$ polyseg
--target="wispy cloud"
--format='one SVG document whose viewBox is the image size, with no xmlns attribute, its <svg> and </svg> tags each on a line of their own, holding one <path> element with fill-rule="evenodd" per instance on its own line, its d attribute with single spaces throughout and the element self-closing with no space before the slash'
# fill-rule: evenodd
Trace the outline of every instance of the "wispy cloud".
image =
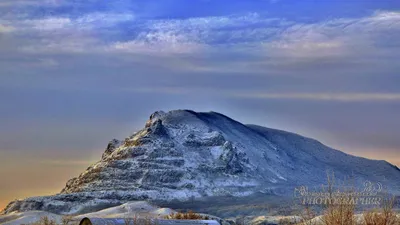
<svg viewBox="0 0 400 225">
<path fill-rule="evenodd" d="M 117 42 L 112 44 L 109 48 L 110 51 L 118 51 L 132 53 L 158 54 L 159 55 L 164 53 L 169 54 L 175 53 L 179 54 L 186 53 L 192 53 L 200 51 L 203 47 L 202 44 L 193 41 L 189 39 L 183 35 L 175 34 L 171 32 L 162 33 L 158 32 L 156 33 L 148 33 L 142 34 L 135 40 L 124 42 Z"/>
<path fill-rule="evenodd" d="M 273 18 L 255 13 L 208 17 L 192 17 L 180 19 L 149 19 L 138 16 L 133 12 L 116 13 L 109 11 L 97 12 L 93 11 L 79 16 L 65 14 L 48 17 L 26 16 L 7 20 L 0 28 L 1 33 L 13 31 L 13 38 L 4 40 L 13 43 L 3 45 L 16 46 L 13 55 L 24 54 L 70 54 L 115 55 L 123 52 L 125 57 L 150 56 L 168 58 L 180 57 L 177 63 L 173 63 L 168 66 L 175 71 L 182 68 L 196 72 L 230 72 L 248 74 L 263 74 L 267 73 L 282 74 L 290 74 L 295 71 L 307 73 L 321 71 L 321 65 L 327 65 L 327 73 L 343 70 L 350 70 L 358 66 L 362 70 L 372 66 L 379 68 L 384 64 L 399 58 L 394 48 L 400 50 L 400 38 L 400 12 L 378 11 L 368 16 L 353 18 L 341 18 L 304 23 L 282 18 Z M 146 61 L 146 64 L 166 64 L 161 60 Z M 385 63 L 382 58 L 388 59 Z M 182 58 L 183 54 L 188 58 Z"/>
<path fill-rule="evenodd" d="M 338 57 L 346 57 L 350 56 L 361 57 L 365 57 L 366 52 L 369 55 L 382 54 L 385 50 L 384 42 L 385 38 L 391 38 L 400 37 L 400 13 L 396 12 L 381 12 L 379 11 L 368 17 L 348 19 L 337 19 L 309 24 L 298 24 L 291 26 L 286 29 L 271 42 L 264 42 L 267 51 L 279 56 L 284 56 L 298 58 L 307 58 Z M 394 47 L 400 48 L 400 44 Z M 390 46 L 390 49 L 395 46 Z"/>
<path fill-rule="evenodd" d="M 342 93 L 338 94 L 324 93 L 235 93 L 234 96 L 239 97 L 261 99 L 283 99 L 300 100 L 323 101 L 329 101 L 350 102 L 368 102 L 393 101 L 400 102 L 400 93 Z"/>
<path fill-rule="evenodd" d="M 384 39 L 397 37 L 400 30 L 400 13 L 396 12 L 376 11 L 372 16 L 357 18 L 342 18 L 310 23 L 300 23 L 282 18 L 270 18 L 254 13 L 214 17 L 202 17 L 182 19 L 145 19 L 135 16 L 133 12 L 117 14 L 109 12 L 91 12 L 78 17 L 59 16 L 8 21 L 15 31 L 29 33 L 33 36 L 43 41 L 31 42 L 25 48 L 46 50 L 49 45 L 43 46 L 43 42 L 52 42 L 51 49 L 55 51 L 58 44 L 60 51 L 65 52 L 67 39 L 71 38 L 71 42 L 78 42 L 75 38 L 76 34 L 89 39 L 93 46 L 88 46 L 86 42 L 81 50 L 111 52 L 118 51 L 135 54 L 191 53 L 200 55 L 205 49 L 209 50 L 230 52 L 235 48 L 235 54 L 258 54 L 258 57 L 267 57 L 271 60 L 294 59 L 307 59 L 311 60 L 321 58 L 357 57 L 360 55 L 385 54 L 387 49 L 384 45 Z M 63 36 L 57 45 L 58 37 L 61 33 Z M 29 41 L 21 38 L 21 45 Z M 75 47 L 71 47 L 72 52 L 77 52 Z M 0 30 L 7 30 L 1 26 Z"/>
<path fill-rule="evenodd" d="M 56 18 L 50 18 L 31 20 L 29 20 L 22 22 L 28 26 L 24 28 L 31 28 L 42 31 L 47 31 L 63 29 L 70 27 L 73 25 L 73 21 L 71 19 L 67 18 L 60 18 L 54 17 Z"/>
<path fill-rule="evenodd" d="M 2 0 L 0 3 L 0 7 L 7 7 L 14 6 L 12 7 L 19 6 L 23 6 L 36 5 L 48 3 L 54 2 L 57 0 Z"/>
<path fill-rule="evenodd" d="M 55 30 L 68 29 L 72 32 L 75 30 L 79 30 L 105 28 L 114 26 L 120 23 L 129 21 L 133 21 L 135 17 L 131 14 L 125 14 L 103 13 L 91 13 L 77 18 L 61 17 L 49 17 L 37 19 L 32 19 L 24 20 L 18 23 L 21 29 L 25 30 L 31 28 L 41 31 L 51 31 Z"/>
<path fill-rule="evenodd" d="M 326 101 L 349 102 L 400 102 L 400 93 L 316 93 L 285 93 L 261 92 L 252 92 L 244 90 L 221 90 L 214 87 L 204 88 L 197 88 L 167 87 L 142 87 L 138 88 L 121 89 L 122 91 L 144 93 L 153 93 L 155 92 L 165 94 L 179 94 L 177 95 L 188 94 L 217 95 L 234 98 L 242 98 L 266 100 L 270 99 L 283 100 L 293 100 L 316 101 Z"/>
</svg>

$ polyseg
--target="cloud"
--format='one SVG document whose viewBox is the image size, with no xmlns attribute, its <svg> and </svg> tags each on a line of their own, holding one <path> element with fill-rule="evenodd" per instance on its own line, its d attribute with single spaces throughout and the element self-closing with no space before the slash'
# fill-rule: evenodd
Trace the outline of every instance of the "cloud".
<svg viewBox="0 0 400 225">
<path fill-rule="evenodd" d="M 378 11 L 371 16 L 362 18 L 344 19 L 336 19 L 317 23 L 307 24 L 298 24 L 291 26 L 286 29 L 272 41 L 267 41 L 263 44 L 268 54 L 279 56 L 285 56 L 291 58 L 311 58 L 309 59 L 332 57 L 362 57 L 374 55 L 380 55 L 388 52 L 392 54 L 392 47 L 400 48 L 400 42 L 396 45 L 389 48 L 385 48 L 384 44 L 386 37 L 391 39 L 400 38 L 400 13 L 396 12 L 380 12 Z"/>
<path fill-rule="evenodd" d="M 25 6 L 34 5 L 43 4 L 47 2 L 51 2 L 53 0 L 2 0 L 0 3 L 0 7 L 7 7 L 14 6 L 12 7 L 19 6 Z"/>
<path fill-rule="evenodd" d="M 0 24 L 0 33 L 8 33 L 14 31 L 14 28 L 10 26 Z"/>
<path fill-rule="evenodd" d="M 155 92 L 165 94 L 199 94 L 210 95 L 214 94 L 234 98 L 246 98 L 250 99 L 273 100 L 275 99 L 280 100 L 291 100 L 314 101 L 325 101 L 348 102 L 400 102 L 400 93 L 316 93 L 283 93 L 261 92 L 251 92 L 244 90 L 221 90 L 215 87 L 201 88 L 197 88 L 193 87 L 189 88 L 173 87 L 162 87 L 160 86 L 156 88 L 152 87 L 145 87 L 124 89 L 122 91 L 144 93 L 153 93 Z"/>
<path fill-rule="evenodd" d="M 131 13 L 123 13 L 119 14 L 113 13 L 91 13 L 77 18 L 74 22 L 78 25 L 93 24 L 94 27 L 105 27 L 112 26 L 119 23 L 124 22 L 133 22 L 135 18 L 135 16 Z"/>
<path fill-rule="evenodd" d="M 266 72 L 281 74 L 297 71 L 305 73 L 325 65 L 329 72 L 336 70 L 350 71 L 355 66 L 367 65 L 377 68 L 385 63 L 380 59 L 387 58 L 388 62 L 398 57 L 393 49 L 400 49 L 400 16 L 399 12 L 378 11 L 369 16 L 358 18 L 341 18 L 307 23 L 292 21 L 282 18 L 271 18 L 255 13 L 208 17 L 193 17 L 182 19 L 145 19 L 132 12 L 117 13 L 109 11 L 102 12 L 88 12 L 77 17 L 70 15 L 14 20 L 7 21 L 19 35 L 13 42 L 18 42 L 18 49 L 31 54 L 50 53 L 54 54 L 77 53 L 111 55 L 123 53 L 126 58 L 140 55 L 171 58 L 181 55 L 191 56 L 180 60 L 194 71 L 211 72 L 235 72 L 261 74 Z M 154 59 L 153 63 L 162 63 Z M 171 64 L 177 69 L 178 64 Z"/>
<path fill-rule="evenodd" d="M 285 60 L 289 63 L 304 64 L 310 66 L 307 62 L 316 62 L 320 59 L 335 61 L 362 62 L 381 57 L 394 57 L 393 48 L 400 48 L 400 41 L 395 41 L 400 38 L 400 12 L 386 12 L 378 11 L 369 16 L 360 18 L 343 18 L 311 23 L 299 23 L 278 18 L 266 18 L 254 13 L 241 16 L 234 16 L 194 18 L 179 20 L 154 20 L 146 22 L 144 30 L 132 40 L 116 43 L 115 47 L 119 49 L 130 49 L 132 53 L 144 52 L 145 48 L 148 52 L 157 53 L 161 51 L 168 52 L 186 52 L 199 53 L 191 50 L 205 49 L 216 54 L 227 53 L 247 55 L 251 63 L 258 62 L 249 55 L 258 56 L 260 60 L 266 57 L 265 66 L 270 66 L 271 63 L 280 64 Z M 392 46 L 384 46 L 388 38 Z"/>
<path fill-rule="evenodd" d="M 31 19 L 23 21 L 20 24 L 21 29 L 27 29 L 32 28 L 41 31 L 50 31 L 55 30 L 68 29 L 72 32 L 75 30 L 79 30 L 105 28 L 114 26 L 120 23 L 129 21 L 133 21 L 135 17 L 131 14 L 125 14 L 103 13 L 90 13 L 77 18 L 61 17 L 51 17 L 36 19 Z"/>
<path fill-rule="evenodd" d="M 29 49 L 42 50 L 48 52 L 49 47 L 55 52 L 58 46 L 63 53 L 71 46 L 71 52 L 100 52 L 106 53 L 121 52 L 136 54 L 210 54 L 210 52 L 221 52 L 256 56 L 262 61 L 264 57 L 268 57 L 264 62 L 267 66 L 271 63 L 281 63 L 282 59 L 286 59 L 289 64 L 294 60 L 298 63 L 298 59 L 311 61 L 318 59 L 342 59 L 346 57 L 357 58 L 360 54 L 364 57 L 377 55 L 392 54 L 384 44 L 386 39 L 390 39 L 396 44 L 395 37 L 400 37 L 400 13 L 396 12 L 378 11 L 368 17 L 354 18 L 342 18 L 310 23 L 300 23 L 282 18 L 269 18 L 256 13 L 210 17 L 195 17 L 183 19 L 146 19 L 135 16 L 134 12 L 115 13 L 109 12 L 89 12 L 76 18 L 68 15 L 8 21 L 16 31 L 30 34 L 32 38 L 36 37 L 41 41 L 33 42 L 20 38 L 22 49 Z M 77 40 L 74 36 L 81 36 L 83 44 L 81 50 L 77 51 Z M 88 46 L 86 39 L 93 44 Z M 58 39 L 61 34 L 63 38 Z"/>
<path fill-rule="evenodd" d="M 25 23 L 32 28 L 35 29 L 43 31 L 52 30 L 64 29 L 72 26 L 73 24 L 72 20 L 68 18 L 46 18 L 44 19 L 30 20 L 23 22 Z"/>
<path fill-rule="evenodd" d="M 97 38 L 91 36 L 87 34 L 79 32 L 73 34 L 62 32 L 49 36 L 42 36 L 37 38 L 37 43 L 30 43 L 26 45 L 18 47 L 18 50 L 23 54 L 29 54 L 33 55 L 42 54 L 46 55 L 51 54 L 56 55 L 54 56 L 65 54 L 82 54 L 95 53 L 99 51 L 99 46 L 102 45 Z"/>
<path fill-rule="evenodd" d="M 170 54 L 174 53 L 177 54 L 192 53 L 200 51 L 203 47 L 202 44 L 196 42 L 189 39 L 183 35 L 179 34 L 175 34 L 171 32 L 161 33 L 163 32 L 156 32 L 154 33 L 145 33 L 139 36 L 136 40 L 124 42 L 117 42 L 111 45 L 109 49 L 111 51 L 118 51 L 131 53 L 160 54 L 167 53 L 165 54 Z"/>
<path fill-rule="evenodd" d="M 88 14 L 75 18 L 63 16 L 59 16 L 11 21 L 19 32 L 35 36 L 41 39 L 57 39 L 58 34 L 62 33 L 70 35 L 76 32 L 80 33 L 84 32 L 98 39 L 99 46 L 97 50 L 109 50 L 111 49 L 134 53 L 157 53 L 161 52 L 182 53 L 194 52 L 206 46 L 212 46 L 222 44 L 232 44 L 229 42 L 241 42 L 249 36 L 253 38 L 262 39 L 267 35 L 271 35 L 276 29 L 265 29 L 261 27 L 280 21 L 279 19 L 261 18 L 258 14 L 254 13 L 236 16 L 207 17 L 201 18 L 175 19 L 162 19 L 144 20 L 136 17 L 131 13 L 114 14 L 112 13 L 88 13 Z M 38 47 L 29 47 L 36 49 L 42 48 L 41 41 L 37 42 Z M 87 48 L 89 52 L 94 48 Z M 113 42 L 107 41 L 114 38 Z M 249 35 L 243 35 L 249 31 Z M 256 26 L 250 29 L 249 26 Z M 64 49 L 62 44 L 60 49 Z"/>
<path fill-rule="evenodd" d="M 400 102 L 400 93 L 342 93 L 338 94 L 322 93 L 242 93 L 237 93 L 233 96 L 239 97 L 261 99 L 283 99 L 300 100 L 323 101 L 328 101 L 351 102 L 378 102 L 385 101 L 383 102 L 392 101 Z"/>
</svg>

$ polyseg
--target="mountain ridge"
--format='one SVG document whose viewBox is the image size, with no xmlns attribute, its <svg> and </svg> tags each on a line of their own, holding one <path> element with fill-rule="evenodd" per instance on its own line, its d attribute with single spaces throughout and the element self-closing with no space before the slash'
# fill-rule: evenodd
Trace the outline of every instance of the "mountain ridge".
<svg viewBox="0 0 400 225">
<path fill-rule="evenodd" d="M 394 167 L 400 171 L 400 167 L 399 167 L 394 164 L 393 164 L 386 160 L 374 159 L 363 157 L 364 156 L 353 155 L 340 150 L 329 147 L 328 145 L 316 139 L 308 137 L 305 136 L 297 133 L 283 130 L 274 128 L 269 128 L 254 124 L 244 124 L 247 126 L 251 128 L 251 127 L 255 127 L 266 128 L 271 130 L 274 132 L 286 134 L 296 136 L 300 138 L 304 138 L 309 140 L 311 141 L 315 141 L 322 145 L 323 145 L 333 150 L 338 151 L 347 155 L 356 157 L 366 159 L 373 161 L 384 162 L 389 164 Z"/>
</svg>

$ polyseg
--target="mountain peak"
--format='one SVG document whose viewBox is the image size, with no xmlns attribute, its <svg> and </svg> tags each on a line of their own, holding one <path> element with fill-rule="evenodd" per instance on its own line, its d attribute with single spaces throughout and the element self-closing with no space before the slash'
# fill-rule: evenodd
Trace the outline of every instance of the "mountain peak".
<svg viewBox="0 0 400 225">
<path fill-rule="evenodd" d="M 155 112 L 150 115 L 150 119 L 153 120 L 151 119 L 161 118 L 167 114 L 163 111 L 157 111 Z"/>
</svg>

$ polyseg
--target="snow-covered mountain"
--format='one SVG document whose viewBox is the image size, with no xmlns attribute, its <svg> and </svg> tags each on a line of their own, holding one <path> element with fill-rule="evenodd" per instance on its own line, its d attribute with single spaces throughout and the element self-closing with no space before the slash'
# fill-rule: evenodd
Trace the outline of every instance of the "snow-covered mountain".
<svg viewBox="0 0 400 225">
<path fill-rule="evenodd" d="M 361 183 L 367 180 L 373 182 L 381 182 L 389 191 L 396 192 L 400 191 L 400 169 L 385 161 L 371 160 L 346 154 L 328 147 L 315 140 L 291 133 L 253 125 L 244 125 L 221 114 L 213 112 L 203 113 L 186 110 L 177 110 L 168 112 L 156 112 L 151 115 L 144 128 L 123 140 L 115 140 L 110 141 L 100 161 L 91 166 L 78 177 L 69 180 L 60 194 L 53 196 L 37 197 L 11 202 L 3 213 L 18 211 L 41 210 L 57 213 L 80 213 L 91 212 L 135 200 L 187 200 L 213 196 L 228 196 L 243 197 L 259 194 L 291 195 L 295 187 L 302 185 L 316 186 L 324 183 L 327 170 L 334 171 L 338 178 L 352 175 L 356 183 Z"/>
</svg>

